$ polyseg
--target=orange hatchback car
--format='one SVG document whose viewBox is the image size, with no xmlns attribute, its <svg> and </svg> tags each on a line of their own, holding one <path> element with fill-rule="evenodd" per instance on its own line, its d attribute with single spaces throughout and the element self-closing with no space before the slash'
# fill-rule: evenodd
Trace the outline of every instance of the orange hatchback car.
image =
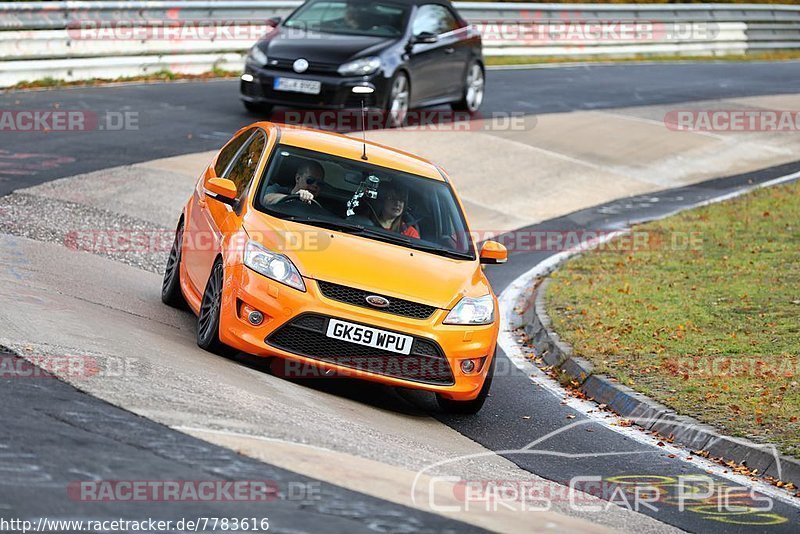
<svg viewBox="0 0 800 534">
<path fill-rule="evenodd" d="M 404 152 L 338 134 L 260 122 L 238 131 L 206 169 L 181 214 L 162 285 L 162 301 L 175 307 L 187 305 L 197 316 L 197 344 L 216 353 L 230 348 L 257 356 L 283 358 L 287 375 L 304 376 L 309 368 L 326 375 L 351 376 L 394 386 L 433 391 L 443 411 L 474 414 L 482 407 L 492 380 L 499 326 L 497 300 L 480 265 L 506 261 L 506 249 L 498 243 L 486 241 L 477 253 L 458 198 L 445 172 L 433 163 Z"/>
</svg>

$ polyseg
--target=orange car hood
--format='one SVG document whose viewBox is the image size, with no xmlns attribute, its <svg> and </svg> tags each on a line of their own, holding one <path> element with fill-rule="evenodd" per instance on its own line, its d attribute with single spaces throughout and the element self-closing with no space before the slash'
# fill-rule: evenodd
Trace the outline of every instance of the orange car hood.
<svg viewBox="0 0 800 534">
<path fill-rule="evenodd" d="M 304 277 L 345 285 L 426 304 L 450 310 L 464 294 L 472 297 L 486 295 L 490 290 L 478 262 L 453 259 L 367 238 L 282 220 L 251 211 L 246 217 L 244 226 L 251 239 L 261 242 L 268 249 L 281 252 L 291 259 Z"/>
</svg>

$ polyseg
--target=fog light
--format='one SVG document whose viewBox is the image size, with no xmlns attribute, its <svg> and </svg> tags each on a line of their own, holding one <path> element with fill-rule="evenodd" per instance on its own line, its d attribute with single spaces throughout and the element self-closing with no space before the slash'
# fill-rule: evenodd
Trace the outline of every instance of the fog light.
<svg viewBox="0 0 800 534">
<path fill-rule="evenodd" d="M 260 311 L 255 310 L 248 313 L 248 320 L 250 324 L 254 326 L 258 326 L 262 324 L 264 317 Z"/>
<path fill-rule="evenodd" d="M 241 75 L 241 79 L 246 82 L 253 82 L 254 80 L 254 78 L 252 74 L 246 73 Z"/>
<path fill-rule="evenodd" d="M 265 318 L 263 313 L 252 307 L 240 301 L 240 312 L 239 314 L 240 318 L 245 319 L 253 326 L 258 326 L 263 323 Z"/>
<path fill-rule="evenodd" d="M 475 370 L 476 366 L 475 360 L 469 359 L 465 360 L 462 360 L 460 366 L 461 364 L 461 371 L 466 374 L 472 373 Z"/>
</svg>

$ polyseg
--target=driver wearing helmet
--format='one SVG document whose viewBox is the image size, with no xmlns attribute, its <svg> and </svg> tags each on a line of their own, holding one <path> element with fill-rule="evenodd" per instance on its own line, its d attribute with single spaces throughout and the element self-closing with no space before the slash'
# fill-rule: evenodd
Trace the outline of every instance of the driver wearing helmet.
<svg viewBox="0 0 800 534">
<path fill-rule="evenodd" d="M 324 170 L 321 164 L 315 161 L 308 160 L 298 166 L 295 176 L 295 185 L 291 190 L 287 187 L 282 186 L 276 183 L 265 188 L 265 192 L 263 200 L 265 204 L 274 204 L 286 197 L 290 195 L 297 195 L 302 202 L 311 203 L 316 195 L 318 195 L 324 182 Z"/>
</svg>

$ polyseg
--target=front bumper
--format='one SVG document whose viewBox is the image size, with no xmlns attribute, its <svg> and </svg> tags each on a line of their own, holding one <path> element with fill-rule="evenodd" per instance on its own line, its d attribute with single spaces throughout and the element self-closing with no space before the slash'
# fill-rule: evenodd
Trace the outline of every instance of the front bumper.
<svg viewBox="0 0 800 534">
<path fill-rule="evenodd" d="M 305 73 L 299 74 L 292 71 L 258 67 L 248 63 L 243 74 L 253 76 L 253 81 L 240 80 L 240 94 L 243 101 L 255 103 L 262 103 L 292 107 L 305 107 L 315 109 L 345 109 L 360 108 L 363 101 L 369 108 L 383 108 L 386 100 L 389 81 L 380 70 L 368 76 L 341 76 L 335 73 Z M 321 82 L 321 92 L 315 95 L 297 92 L 274 90 L 275 77 L 282 77 Z M 366 95 L 353 93 L 353 87 L 365 85 L 374 88 L 374 93 Z"/>
<path fill-rule="evenodd" d="M 348 304 L 325 297 L 314 279 L 305 279 L 307 291 L 301 292 L 268 279 L 238 263 L 226 268 L 226 287 L 222 300 L 220 339 L 232 347 L 257 356 L 270 357 L 277 356 L 294 363 L 285 367 L 298 373 L 296 377 L 325 375 L 309 373 L 309 369 L 327 371 L 339 375 L 355 377 L 394 386 L 433 391 L 453 400 L 471 400 L 477 396 L 483 384 L 496 344 L 498 328 L 496 324 L 468 327 L 441 324 L 448 311 L 437 309 L 427 320 L 413 319 Z M 353 344 L 353 354 L 337 354 L 343 347 L 331 339 L 329 344 L 325 343 L 324 325 L 318 322 L 333 318 L 409 335 L 415 338 L 410 357 L 373 349 L 374 353 L 366 353 L 363 346 Z M 292 345 L 286 342 L 286 331 L 298 321 L 312 318 L 320 324 L 314 326 L 313 321 L 302 326 L 307 329 L 292 332 L 293 337 L 304 342 L 300 345 Z M 264 322 L 258 326 L 251 325 L 241 311 L 244 304 L 264 313 Z M 461 371 L 460 360 L 485 358 L 479 371 L 467 374 Z M 327 351 L 312 354 L 314 347 L 325 347 Z M 396 369 L 403 369 L 404 376 L 397 376 Z M 441 362 L 437 361 L 436 348 L 440 350 Z M 452 379 L 445 380 L 444 369 Z M 426 364 L 418 367 L 418 361 Z"/>
</svg>

